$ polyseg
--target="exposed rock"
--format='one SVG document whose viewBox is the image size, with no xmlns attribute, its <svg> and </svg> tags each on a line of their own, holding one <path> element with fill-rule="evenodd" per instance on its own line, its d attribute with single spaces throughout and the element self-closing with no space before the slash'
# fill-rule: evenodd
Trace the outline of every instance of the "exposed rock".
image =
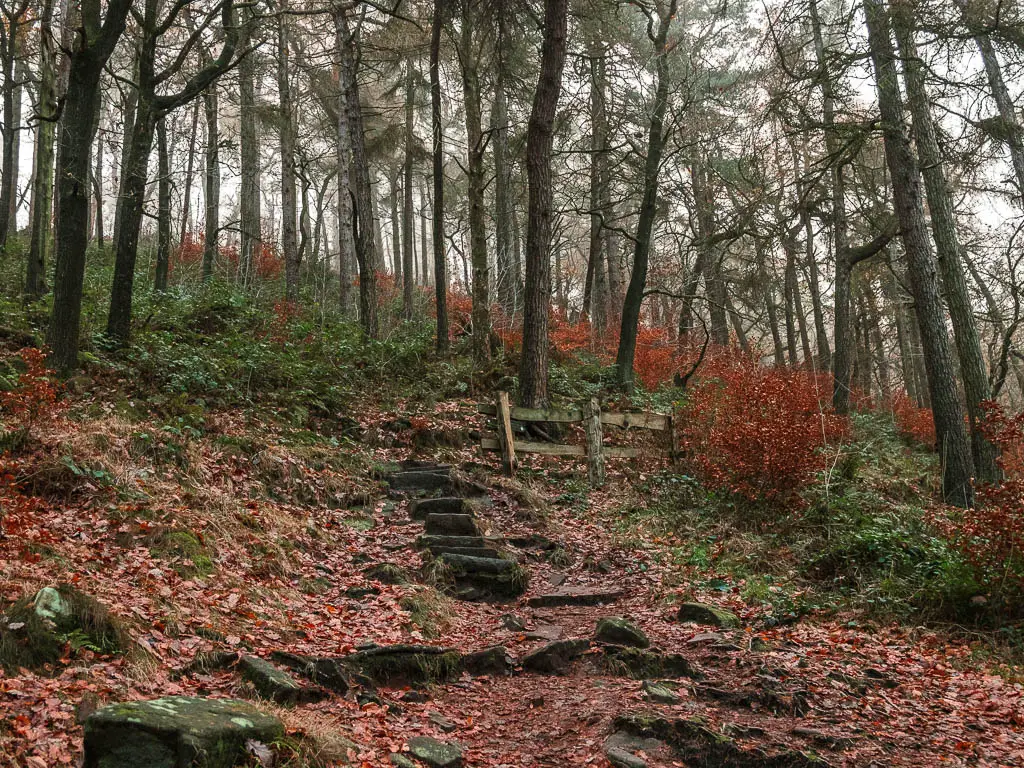
<svg viewBox="0 0 1024 768">
<path fill-rule="evenodd" d="M 547 674 L 564 674 L 572 663 L 588 651 L 590 644 L 588 640 L 582 639 L 567 639 L 550 643 L 524 656 L 521 661 L 523 668 L 530 671 Z"/>
<path fill-rule="evenodd" d="M 368 579 L 391 585 L 400 585 L 409 584 L 411 581 L 410 575 L 406 569 L 392 563 L 378 563 L 365 568 L 363 571 L 364 576 Z"/>
<path fill-rule="evenodd" d="M 415 757 L 432 768 L 459 768 L 462 764 L 462 748 L 459 744 L 452 742 L 444 742 L 425 736 L 419 736 L 408 740 L 409 751 Z"/>
<path fill-rule="evenodd" d="M 421 535 L 416 539 L 415 546 L 419 549 L 450 548 L 482 548 L 491 547 L 497 544 L 496 540 L 477 535 L 463 536 L 435 535 Z"/>
<path fill-rule="evenodd" d="M 129 647 L 130 639 L 118 622 L 101 603 L 70 585 L 40 588 L 33 596 L 25 596 L 13 604 L 0 618 L 0 666 L 12 672 L 22 667 L 37 670 L 58 663 L 64 655 L 68 637 L 74 635 L 91 647 L 107 654 L 121 651 Z"/>
<path fill-rule="evenodd" d="M 345 668 L 342 657 L 314 657 L 301 655 L 283 651 L 273 651 L 270 656 L 274 661 L 287 667 L 314 683 L 338 694 L 343 695 L 347 693 L 350 687 L 349 678 L 349 671 Z"/>
<path fill-rule="evenodd" d="M 388 476 L 388 483 L 393 490 L 406 492 L 417 491 L 425 491 L 432 492 L 437 491 L 450 492 L 453 487 L 448 468 L 424 468 L 422 469 L 412 469 L 393 473 Z"/>
<path fill-rule="evenodd" d="M 442 731 L 446 733 L 450 733 L 457 729 L 458 725 L 440 713 L 435 711 L 431 711 L 427 715 L 428 720 L 434 725 Z"/>
<path fill-rule="evenodd" d="M 463 557 L 468 557 L 490 559 L 498 559 L 502 557 L 501 552 L 495 548 L 483 547 L 439 547 L 435 546 L 425 550 L 429 555 L 436 558 L 442 555 L 453 555 Z"/>
<path fill-rule="evenodd" d="M 641 752 L 649 756 L 666 751 L 665 743 L 654 738 L 637 736 L 623 731 L 618 731 L 611 734 L 604 743 L 605 754 L 611 764 L 617 768 L 646 768 L 647 764 L 645 760 L 639 757 L 634 753 Z"/>
<path fill-rule="evenodd" d="M 471 515 L 461 514 L 429 513 L 425 519 L 425 534 L 430 535 L 453 536 L 480 536 L 480 531 L 475 518 Z"/>
<path fill-rule="evenodd" d="M 167 697 L 161 699 L 113 704 L 97 710 L 86 721 L 84 727 L 84 768 L 193 768 L 229 768 L 244 760 L 246 741 L 270 743 L 284 736 L 284 727 L 278 719 L 245 702 L 187 697 Z"/>
<path fill-rule="evenodd" d="M 604 667 L 609 673 L 623 675 L 636 679 L 653 678 L 668 678 L 689 677 L 699 679 L 704 675 L 682 655 L 622 646 L 604 646 Z"/>
<path fill-rule="evenodd" d="M 499 558 L 484 558 L 450 554 L 445 554 L 437 559 L 459 575 L 464 574 L 477 573 L 500 574 L 510 573 L 518 567 L 515 561 Z"/>
<path fill-rule="evenodd" d="M 390 756 L 391 763 L 398 768 L 418 768 L 417 764 L 411 759 L 400 753 L 392 753 Z"/>
<path fill-rule="evenodd" d="M 689 622 L 709 625 L 721 628 L 739 628 L 740 620 L 735 614 L 717 607 L 701 603 L 689 602 L 681 605 L 678 611 L 677 619 L 682 622 Z"/>
<path fill-rule="evenodd" d="M 598 642 L 640 648 L 646 648 L 650 646 L 650 641 L 643 631 L 623 617 L 606 617 L 598 620 L 595 638 Z"/>
<path fill-rule="evenodd" d="M 563 627 L 552 624 L 540 624 L 524 635 L 527 640 L 541 640 L 552 641 L 559 640 L 563 633 Z"/>
<path fill-rule="evenodd" d="M 375 595 L 379 595 L 381 591 L 379 587 L 373 586 L 353 586 L 346 589 L 344 593 L 346 597 L 348 597 L 354 600 L 361 600 L 367 597 Z"/>
<path fill-rule="evenodd" d="M 613 602 L 623 596 L 624 591 L 620 589 L 606 589 L 587 587 L 564 587 L 549 593 L 530 597 L 527 601 L 527 605 L 533 607 L 593 606 Z"/>
<path fill-rule="evenodd" d="M 496 645 L 474 652 L 463 655 L 461 662 L 462 670 L 474 676 L 503 676 L 511 675 L 515 666 L 515 661 L 504 646 Z"/>
<path fill-rule="evenodd" d="M 504 614 L 499 619 L 503 627 L 509 631 L 518 632 L 524 631 L 526 627 L 525 623 L 518 617 L 513 614 Z"/>
<path fill-rule="evenodd" d="M 668 684 L 649 681 L 645 680 L 642 684 L 642 690 L 648 699 L 657 703 L 673 705 L 678 703 L 682 700 Z"/>
<path fill-rule="evenodd" d="M 320 701 L 329 696 L 323 688 L 302 685 L 289 675 L 266 660 L 252 656 L 242 656 L 238 661 L 238 669 L 244 679 L 252 683 L 260 697 L 285 705 L 290 705 Z"/>
<path fill-rule="evenodd" d="M 783 691 L 758 689 L 749 687 L 731 688 L 722 688 L 706 685 L 694 687 L 695 695 L 717 701 L 732 706 L 750 708 L 756 710 L 765 710 L 797 717 L 805 715 L 809 710 L 808 693 L 802 690 Z"/>
<path fill-rule="evenodd" d="M 414 520 L 424 520 L 428 514 L 434 513 L 457 514 L 473 514 L 472 508 L 468 502 L 458 497 L 441 497 L 437 498 L 412 500 L 409 504 L 409 517 Z"/>
<path fill-rule="evenodd" d="M 512 546 L 521 549 L 532 549 L 544 551 L 548 551 L 556 549 L 559 545 L 554 541 L 540 534 L 533 533 L 525 537 L 515 537 L 508 539 L 508 543 Z"/>
<path fill-rule="evenodd" d="M 614 722 L 614 729 L 645 738 L 654 738 L 671 744 L 687 764 L 733 768 L 826 768 L 827 762 L 817 756 L 790 749 L 783 746 L 748 749 L 741 747 L 723 733 L 712 730 L 701 719 L 670 719 L 641 714 L 619 716 Z"/>
<path fill-rule="evenodd" d="M 554 572 L 548 575 L 548 582 L 553 586 L 558 587 L 564 585 L 568 578 L 565 573 L 558 572 Z"/>
<path fill-rule="evenodd" d="M 345 667 L 358 672 L 375 683 L 387 685 L 416 685 L 444 681 L 458 675 L 460 667 L 460 654 L 455 650 L 441 647 L 417 645 L 391 645 L 373 647 L 350 654 L 340 659 Z"/>
<path fill-rule="evenodd" d="M 456 595 L 464 599 L 480 599 L 490 597 L 506 598 L 518 596 L 524 592 L 528 584 L 528 573 L 514 561 L 498 558 L 477 558 L 458 555 L 444 554 L 435 561 L 442 567 L 434 576 L 454 584 Z"/>
<path fill-rule="evenodd" d="M 719 633 L 713 632 L 703 632 L 695 635 L 686 641 L 688 645 L 694 645 L 715 643 L 719 643 L 725 641 L 725 636 Z"/>
</svg>

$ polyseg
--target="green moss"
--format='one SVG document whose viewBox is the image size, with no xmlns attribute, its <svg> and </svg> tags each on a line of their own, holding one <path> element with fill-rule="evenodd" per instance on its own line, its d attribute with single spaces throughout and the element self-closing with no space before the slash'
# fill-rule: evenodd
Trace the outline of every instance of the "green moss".
<svg viewBox="0 0 1024 768">
<path fill-rule="evenodd" d="M 182 578 L 205 577 L 214 572 L 214 564 L 211 554 L 197 534 L 186 530 L 171 530 L 159 534 L 151 549 L 151 555 L 158 559 L 175 560 L 174 569 Z"/>
<path fill-rule="evenodd" d="M 449 622 L 452 610 L 451 600 L 433 588 L 423 588 L 401 598 L 399 605 L 401 609 L 409 613 L 410 622 L 420 630 L 424 637 L 431 639 L 438 637 L 443 629 Z"/>
<path fill-rule="evenodd" d="M 6 611 L 0 622 L 0 666 L 11 672 L 22 667 L 37 670 L 57 663 L 63 656 L 67 646 L 74 652 L 85 649 L 104 654 L 118 653 L 129 647 L 130 639 L 122 627 L 103 605 L 91 597 L 68 585 L 60 585 L 20 599 Z"/>
</svg>

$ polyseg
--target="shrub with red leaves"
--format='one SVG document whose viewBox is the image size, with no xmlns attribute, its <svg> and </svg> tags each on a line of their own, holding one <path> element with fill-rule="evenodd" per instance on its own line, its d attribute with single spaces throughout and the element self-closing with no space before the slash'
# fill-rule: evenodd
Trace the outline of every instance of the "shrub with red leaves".
<svg viewBox="0 0 1024 768">
<path fill-rule="evenodd" d="M 892 414 L 897 428 L 901 434 L 922 445 L 934 448 L 937 442 L 933 415 L 930 409 L 918 407 L 905 392 L 901 392 L 891 398 L 887 406 Z"/>
<path fill-rule="evenodd" d="M 988 438 L 1001 451 L 999 462 L 1005 477 L 1000 484 L 978 486 L 976 497 L 976 507 L 970 510 L 942 509 L 930 513 L 930 519 L 973 568 L 976 579 L 998 595 L 1024 595 L 1024 412 L 1011 417 L 995 402 L 984 403 L 986 416 L 983 428 Z"/>
<path fill-rule="evenodd" d="M 761 366 L 753 357 L 728 350 L 711 350 L 696 382 L 688 390 L 687 400 L 680 415 L 681 441 L 693 470 L 708 487 L 729 492 L 748 500 L 778 505 L 794 501 L 798 493 L 828 461 L 822 453 L 843 436 L 847 422 L 830 411 L 828 377 L 819 378 L 809 371 Z"/>
<path fill-rule="evenodd" d="M 0 409 L 4 414 L 9 431 L 27 436 L 33 427 L 45 420 L 53 420 L 63 409 L 62 404 L 58 403 L 59 388 L 53 377 L 54 372 L 46 366 L 46 355 L 44 351 L 36 348 L 24 348 L 17 353 L 25 365 L 25 371 L 19 375 L 17 387 L 9 391 L 0 392 Z"/>
</svg>

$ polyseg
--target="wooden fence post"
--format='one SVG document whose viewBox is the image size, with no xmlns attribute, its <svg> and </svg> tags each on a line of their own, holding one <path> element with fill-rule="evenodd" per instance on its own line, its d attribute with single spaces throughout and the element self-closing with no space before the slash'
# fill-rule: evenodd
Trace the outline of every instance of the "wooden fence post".
<svg viewBox="0 0 1024 768">
<path fill-rule="evenodd" d="M 502 454 L 503 468 L 507 476 L 513 476 L 515 465 L 515 452 L 511 424 L 509 393 L 500 390 L 496 404 L 497 410 L 497 431 Z"/>
<path fill-rule="evenodd" d="M 604 458 L 602 450 L 603 442 L 603 433 L 599 403 L 596 398 L 592 398 L 585 410 L 584 423 L 587 443 L 588 479 L 591 486 L 597 488 L 602 487 L 605 482 L 605 471 Z"/>
</svg>

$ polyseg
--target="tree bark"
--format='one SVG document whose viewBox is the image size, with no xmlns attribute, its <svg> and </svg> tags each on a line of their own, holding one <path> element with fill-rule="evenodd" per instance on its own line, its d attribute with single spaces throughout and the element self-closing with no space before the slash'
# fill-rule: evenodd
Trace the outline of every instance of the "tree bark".
<svg viewBox="0 0 1024 768">
<path fill-rule="evenodd" d="M 516 311 L 519 274 L 514 268 L 511 199 L 512 195 L 508 145 L 509 139 L 505 64 L 506 6 L 500 6 L 497 11 L 497 30 L 494 53 L 495 85 L 491 122 L 491 140 L 495 175 L 494 182 L 496 273 L 496 287 L 497 299 L 507 318 L 511 318 Z"/>
<path fill-rule="evenodd" d="M 68 373 L 77 366 L 82 294 L 87 243 L 89 171 L 90 149 L 96 129 L 96 105 L 103 68 L 124 30 L 131 0 L 107 0 L 105 18 L 100 26 L 101 0 L 82 0 L 81 13 L 99 33 L 92 37 L 76 35 L 69 54 L 68 86 L 60 121 L 61 141 L 59 145 L 57 164 L 54 300 L 47 337 L 53 365 L 60 373 Z"/>
<path fill-rule="evenodd" d="M 894 205 L 901 229 L 901 236 L 908 263 L 908 279 L 915 302 L 940 456 L 943 466 L 943 495 L 947 502 L 968 508 L 973 502 L 973 462 L 948 345 L 945 319 L 939 291 L 936 261 L 928 240 L 920 188 L 920 172 L 905 132 L 902 104 L 888 18 L 881 0 L 864 0 L 864 4 L 884 138 L 886 161 L 890 173 Z"/>
<path fill-rule="evenodd" d="M 964 386 L 976 477 L 985 483 L 999 480 L 996 448 L 985 438 L 982 428 L 984 417 L 983 403 L 992 398 L 961 257 L 961 247 L 957 234 L 952 195 L 946 179 L 921 61 L 914 36 L 915 23 L 912 9 L 902 0 L 897 0 L 894 6 L 893 23 L 901 55 L 915 141 L 921 164 L 939 267 L 953 329 L 961 376 Z"/>
<path fill-rule="evenodd" d="M 257 122 L 257 102 L 255 92 L 255 51 L 243 54 L 238 66 L 239 88 L 239 146 L 240 168 L 239 208 L 241 283 L 248 287 L 254 278 L 256 260 L 262 245 L 260 159 L 259 136 Z M 240 31 L 240 48 L 246 52 L 253 43 L 252 36 L 256 22 L 252 10 L 247 10 Z"/>
<path fill-rule="evenodd" d="M 405 153 L 403 171 L 402 246 L 403 296 L 402 315 L 405 320 L 412 320 L 414 312 L 414 240 L 413 217 L 413 181 L 415 137 L 414 128 L 414 119 L 415 71 L 412 56 L 406 59 L 405 102 Z"/>
<path fill-rule="evenodd" d="M 447 311 L 447 267 L 444 234 L 444 219 L 443 128 L 439 63 L 440 57 L 440 42 L 445 10 L 444 0 L 435 0 L 431 30 L 429 72 L 431 97 L 432 159 L 433 204 L 432 213 L 432 234 L 435 292 L 436 334 L 436 350 L 442 354 L 448 351 L 449 344 L 449 329 Z"/>
<path fill-rule="evenodd" d="M 281 212 L 282 218 L 281 231 L 282 253 L 285 265 L 286 301 L 293 302 L 298 301 L 300 256 L 298 248 L 296 224 L 297 216 L 297 196 L 295 172 L 296 138 L 290 79 L 290 48 L 288 40 L 288 27 L 283 12 L 278 19 L 277 79 L 279 98 L 281 173 Z M 280 7 L 282 12 L 287 11 L 287 0 L 281 0 Z"/>
<path fill-rule="evenodd" d="M 529 189 L 523 341 L 520 365 L 520 400 L 526 407 L 542 407 L 548 403 L 548 316 L 551 289 L 549 251 L 552 229 L 552 205 L 551 160 L 554 132 L 554 120 L 562 85 L 562 78 L 567 50 L 567 22 L 568 0 L 545 0 L 543 34 L 539 78 L 533 101 L 527 134 L 526 163 Z"/>
<path fill-rule="evenodd" d="M 656 88 L 649 126 L 647 153 L 644 168 L 643 195 L 639 211 L 632 270 L 623 307 L 619 343 L 616 360 L 618 383 L 626 391 L 632 390 L 634 382 L 634 363 L 641 308 L 646 284 L 653 228 L 656 215 L 660 168 L 665 136 L 663 124 L 668 101 L 669 87 L 668 55 L 670 48 L 667 44 L 669 28 L 675 15 L 677 4 L 676 0 L 670 0 L 667 9 L 659 3 L 655 6 L 658 17 L 657 31 L 652 38 L 655 58 Z"/>
<path fill-rule="evenodd" d="M 339 100 L 337 134 L 337 157 L 339 264 L 339 300 L 341 313 L 350 314 L 353 308 L 352 294 L 353 264 L 357 261 L 353 225 L 354 226 L 352 164 L 353 133 L 348 106 L 349 93 L 353 86 L 354 73 L 349 65 L 349 32 L 344 8 L 338 7 L 335 12 L 335 54 L 338 60 L 339 88 Z"/>
<path fill-rule="evenodd" d="M 37 299 L 45 293 L 45 268 L 50 250 L 53 203 L 55 121 L 58 109 L 56 61 L 56 42 L 53 36 L 52 25 L 54 0 L 45 0 L 40 18 L 38 121 L 36 134 L 35 163 L 33 175 L 33 195 L 29 250 L 26 273 L 25 294 L 28 299 Z"/>
<path fill-rule="evenodd" d="M 165 291 L 168 286 L 169 263 L 171 243 L 171 189 L 166 120 L 162 118 L 157 125 L 158 165 L 158 235 L 157 256 L 154 287 L 156 291 Z"/>
<path fill-rule="evenodd" d="M 218 93 L 216 84 L 211 84 L 203 95 L 207 132 L 205 159 L 204 195 L 205 208 L 204 245 L 202 264 L 202 278 L 204 282 L 211 281 L 218 253 L 219 231 L 220 173 L 219 146 L 220 142 Z"/>
</svg>

